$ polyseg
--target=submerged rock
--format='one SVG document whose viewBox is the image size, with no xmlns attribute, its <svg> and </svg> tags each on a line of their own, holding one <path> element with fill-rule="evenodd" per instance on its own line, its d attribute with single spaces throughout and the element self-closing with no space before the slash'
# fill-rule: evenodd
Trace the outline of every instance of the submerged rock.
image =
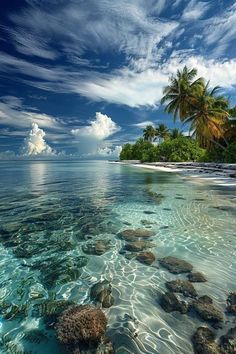
<svg viewBox="0 0 236 354">
<path fill-rule="evenodd" d="M 119 235 L 122 239 L 128 242 L 133 242 L 138 240 L 139 239 L 145 239 L 149 238 L 155 234 L 151 231 L 146 229 L 139 228 L 137 229 L 127 229 L 120 232 Z"/>
<path fill-rule="evenodd" d="M 98 255 L 98 256 L 102 255 L 106 252 L 111 248 L 110 245 L 110 241 L 100 240 L 96 240 L 95 242 L 91 242 L 84 245 L 82 247 L 83 252 L 87 254 L 94 255 Z"/>
<path fill-rule="evenodd" d="M 148 226 L 150 226 L 154 224 L 158 224 L 155 222 L 144 219 L 143 218 L 140 222 L 141 224 L 147 227 Z"/>
<path fill-rule="evenodd" d="M 193 302 L 192 306 L 193 308 L 199 316 L 203 320 L 211 323 L 213 327 L 217 328 L 221 328 L 224 320 L 224 316 L 222 312 L 217 308 L 213 305 L 213 300 L 208 296 L 203 296 Z"/>
<path fill-rule="evenodd" d="M 57 337 L 60 343 L 66 345 L 69 353 L 75 352 L 79 353 L 80 346 L 86 346 L 90 349 L 98 347 L 101 342 L 101 340 L 105 333 L 107 325 L 107 320 L 105 314 L 101 310 L 88 305 L 78 305 L 68 309 L 64 311 L 60 317 L 56 326 Z M 69 351 L 70 346 L 71 346 L 71 350 Z"/>
<path fill-rule="evenodd" d="M 236 314 L 236 292 L 233 292 L 229 294 L 226 301 L 227 303 L 227 312 L 234 314 Z"/>
<path fill-rule="evenodd" d="M 159 205 L 162 203 L 163 199 L 165 199 L 165 195 L 164 195 L 161 193 L 154 192 L 150 190 L 147 190 L 147 193 L 149 196 L 150 197 Z"/>
<path fill-rule="evenodd" d="M 179 300 L 177 296 L 173 293 L 171 292 L 167 292 L 161 296 L 160 300 L 160 304 L 163 309 L 167 312 L 170 312 L 177 311 L 183 314 L 187 313 L 188 311 L 188 305 L 185 301 Z"/>
<path fill-rule="evenodd" d="M 177 257 L 167 256 L 169 257 L 165 257 L 159 260 L 159 262 L 163 267 L 168 269 L 171 273 L 175 274 L 186 273 L 192 271 L 193 267 L 191 264 L 183 260 L 176 258 Z"/>
<path fill-rule="evenodd" d="M 233 328 L 232 328 L 224 335 L 220 337 L 220 344 L 221 354 L 235 354 L 236 352 L 236 327 L 235 327 Z"/>
<path fill-rule="evenodd" d="M 199 272 L 192 272 L 188 274 L 188 278 L 190 282 L 206 282 L 207 280 L 204 275 L 203 273 Z"/>
<path fill-rule="evenodd" d="M 142 250 L 149 248 L 154 247 L 156 246 L 152 243 L 148 241 L 134 241 L 136 242 L 128 243 L 124 246 L 125 251 L 126 250 L 132 252 L 137 252 L 144 251 Z"/>
<path fill-rule="evenodd" d="M 151 265 L 155 260 L 156 259 L 154 254 L 151 252 L 145 251 L 147 252 L 141 252 L 137 255 L 136 260 L 138 260 L 138 261 L 147 265 Z"/>
<path fill-rule="evenodd" d="M 129 260 L 130 260 L 136 257 L 136 253 L 126 253 L 125 251 L 125 258 Z"/>
<path fill-rule="evenodd" d="M 192 337 L 192 341 L 194 349 L 195 354 L 220 354 L 220 352 L 219 347 L 215 341 L 215 334 L 207 327 L 198 327 L 196 331 Z"/>
<path fill-rule="evenodd" d="M 172 281 L 166 282 L 166 286 L 170 291 L 180 293 L 187 297 L 196 297 L 197 295 L 197 293 L 193 285 L 189 282 L 190 281 L 177 279 Z"/>
<path fill-rule="evenodd" d="M 112 289 L 111 285 L 108 281 L 104 280 L 106 281 L 99 282 L 93 285 L 91 289 L 90 294 L 91 299 L 101 303 L 102 307 L 103 307 L 107 308 L 112 306 L 114 303 L 114 298 L 112 295 Z"/>
</svg>

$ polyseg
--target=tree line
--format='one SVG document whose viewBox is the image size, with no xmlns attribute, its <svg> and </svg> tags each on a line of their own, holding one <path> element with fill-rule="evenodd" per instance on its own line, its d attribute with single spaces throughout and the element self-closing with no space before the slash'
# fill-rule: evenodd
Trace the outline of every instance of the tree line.
<svg viewBox="0 0 236 354">
<path fill-rule="evenodd" d="M 161 104 L 165 105 L 165 111 L 173 116 L 174 123 L 178 119 L 182 124 L 188 128 L 190 137 L 184 136 L 182 132 L 177 128 L 169 130 L 167 126 L 162 123 L 155 127 L 151 125 L 146 126 L 143 132 L 143 138 L 141 138 L 134 144 L 125 144 L 120 155 L 120 159 L 138 159 L 144 161 L 188 161 L 192 160 L 197 161 L 205 161 L 236 162 L 236 107 L 231 107 L 229 99 L 220 93 L 220 86 L 210 88 L 208 81 L 201 77 L 197 78 L 197 69 L 189 69 L 185 66 L 182 70 L 178 70 L 176 75 L 170 77 L 169 83 L 163 90 L 163 96 L 161 100 Z M 156 141 L 160 143 L 157 146 L 152 144 Z"/>
</svg>

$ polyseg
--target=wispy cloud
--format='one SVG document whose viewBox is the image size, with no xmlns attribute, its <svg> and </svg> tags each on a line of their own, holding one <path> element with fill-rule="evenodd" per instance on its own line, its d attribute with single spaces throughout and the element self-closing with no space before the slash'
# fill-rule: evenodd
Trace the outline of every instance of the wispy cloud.
<svg viewBox="0 0 236 354">
<path fill-rule="evenodd" d="M 155 124 L 151 121 L 144 121 L 142 122 L 141 122 L 133 124 L 133 126 L 143 129 L 148 125 L 153 125 Z"/>
<path fill-rule="evenodd" d="M 37 112 L 35 108 L 34 109 L 23 106 L 23 100 L 17 97 L 11 96 L 2 96 L 0 99 L 0 125 L 5 125 L 9 127 L 13 127 L 22 129 L 27 128 L 34 122 L 44 128 L 50 128 L 56 130 L 62 129 L 62 125 L 59 119 L 50 115 L 43 113 Z"/>
<path fill-rule="evenodd" d="M 202 18 L 203 16 L 207 11 L 210 7 L 211 5 L 210 3 L 196 0 L 191 0 L 188 4 L 184 11 L 182 15 L 182 20 L 187 21 L 196 21 Z"/>
<path fill-rule="evenodd" d="M 234 46 L 236 45 L 236 2 L 233 5 L 226 9 L 217 16 L 214 16 L 206 21 L 204 25 L 203 35 L 203 39 L 206 45 L 210 46 L 214 46 L 213 51 L 215 55 L 225 55 L 227 49 L 231 45 L 233 40 Z"/>
<path fill-rule="evenodd" d="M 146 55 L 146 51 L 154 49 L 156 44 L 158 43 L 176 27 L 175 21 L 160 20 L 157 16 L 160 15 L 166 4 L 166 0 L 161 0 L 157 1 L 151 0 L 148 3 L 143 0 L 132 0 L 128 2 L 125 0 L 114 0 L 112 3 L 107 0 L 88 0 L 83 2 L 67 1 L 57 2 L 57 6 L 53 1 L 45 1 L 41 2 L 29 1 L 30 6 L 18 14 L 11 15 L 10 18 L 16 28 L 13 32 L 10 28 L 8 32 L 15 44 L 16 49 L 22 53 L 29 55 L 43 57 L 47 59 L 53 59 L 59 53 L 52 49 L 52 43 L 58 40 L 58 46 L 60 46 L 60 52 L 70 59 L 69 53 L 81 57 L 86 50 L 95 50 L 110 51 L 114 49 L 129 55 Z M 36 44 L 39 43 L 38 49 Z"/>
<path fill-rule="evenodd" d="M 236 85 L 235 59 L 226 58 L 220 59 L 209 54 L 204 56 L 195 51 L 195 43 L 201 41 L 206 47 L 215 44 L 214 53 L 221 53 L 232 41 L 236 36 L 236 5 L 228 6 L 221 15 L 205 18 L 213 2 L 191 0 L 191 2 L 176 0 L 173 5 L 184 10 L 181 14 L 171 16 L 167 19 L 161 16 L 167 10 L 168 1 L 122 0 L 102 0 L 98 1 L 90 0 L 80 2 L 72 1 L 46 1 L 28 0 L 29 6 L 19 13 L 10 16 L 15 29 L 7 28 L 8 34 L 12 39 L 15 49 L 25 56 L 16 57 L 6 53 L 0 53 L 0 72 L 14 75 L 15 79 L 42 90 L 60 93 L 75 93 L 93 101 L 102 101 L 139 108 L 145 106 L 154 108 L 158 106 L 162 93 L 163 86 L 167 84 L 169 75 L 175 72 L 177 67 L 184 65 L 195 66 L 200 74 L 211 80 L 213 85 L 219 84 L 225 88 L 231 88 Z M 122 54 L 122 62 L 111 70 L 109 64 L 86 58 L 86 52 L 92 52 L 98 54 Z M 178 42 L 182 44 L 182 39 L 186 32 L 187 27 L 198 32 L 191 34 L 191 39 L 186 40 L 190 46 L 179 49 Z M 32 60 L 29 56 L 42 58 L 46 60 L 47 65 L 42 61 Z M 198 23 L 192 19 L 202 19 Z M 40 118 L 46 121 L 46 116 Z M 171 13 L 172 8 L 168 7 Z"/>
</svg>

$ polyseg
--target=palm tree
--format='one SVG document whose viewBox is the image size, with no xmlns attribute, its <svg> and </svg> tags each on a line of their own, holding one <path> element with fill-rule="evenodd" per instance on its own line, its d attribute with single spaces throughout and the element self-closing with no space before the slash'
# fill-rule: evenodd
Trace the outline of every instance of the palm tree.
<svg viewBox="0 0 236 354">
<path fill-rule="evenodd" d="M 160 123 L 160 125 L 159 123 L 156 129 L 156 135 L 155 133 L 156 137 L 157 137 L 164 140 L 169 137 L 169 130 L 165 124 Z"/>
<path fill-rule="evenodd" d="M 204 79 L 200 78 L 193 80 L 197 74 L 197 69 L 189 69 L 185 66 L 182 70 L 178 70 L 175 78 L 173 75 L 170 79 L 170 84 L 164 88 L 163 92 L 164 96 L 161 100 L 161 104 L 168 103 L 164 110 L 168 113 L 172 113 L 174 117 L 174 122 L 178 115 L 182 122 L 188 115 L 192 101 L 196 93 L 200 88 L 204 86 Z"/>
<path fill-rule="evenodd" d="M 143 130 L 143 134 L 144 140 L 146 140 L 150 142 L 154 142 L 153 141 L 156 135 L 156 131 L 154 127 L 151 125 L 147 125 L 145 129 Z"/>
<path fill-rule="evenodd" d="M 225 148 L 218 140 L 223 139 L 227 146 L 227 142 L 224 137 L 225 124 L 227 121 L 229 114 L 225 109 L 228 105 L 227 100 L 221 96 L 217 96 L 215 95 L 219 87 L 216 87 L 211 90 L 209 88 L 209 82 L 205 86 L 198 90 L 195 96 L 192 100 L 190 109 L 188 113 L 188 117 L 183 121 L 186 123 L 190 123 L 190 129 L 199 142 L 200 146 L 207 147 L 213 143 L 215 143 L 223 148 Z"/>
<path fill-rule="evenodd" d="M 170 137 L 171 139 L 175 139 L 183 136 L 182 130 L 181 132 L 178 128 L 173 128 L 175 129 L 172 129 L 170 133 Z"/>
</svg>

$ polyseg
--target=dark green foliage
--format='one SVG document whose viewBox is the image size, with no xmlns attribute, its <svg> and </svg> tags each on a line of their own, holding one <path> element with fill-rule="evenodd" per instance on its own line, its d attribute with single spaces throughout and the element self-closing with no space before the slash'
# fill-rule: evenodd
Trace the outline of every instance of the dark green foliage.
<svg viewBox="0 0 236 354">
<path fill-rule="evenodd" d="M 224 151 L 224 162 L 227 163 L 236 163 L 236 141 L 232 142 Z"/>
<path fill-rule="evenodd" d="M 135 144 L 125 144 L 122 149 L 120 156 L 120 160 L 133 160 L 152 161 L 156 161 L 156 152 L 157 152 L 155 147 L 151 142 L 147 141 L 142 138 L 141 138 L 137 140 Z"/>
<path fill-rule="evenodd" d="M 159 146 L 159 151 L 161 160 L 166 161 L 180 162 L 185 161 L 198 161 L 204 153 L 204 149 L 200 148 L 196 140 L 190 138 L 184 137 L 180 137 L 163 143 Z"/>
<path fill-rule="evenodd" d="M 127 144 L 124 145 L 120 154 L 120 160 L 131 160 L 133 157 L 133 148 L 132 144 L 127 143 Z"/>
<path fill-rule="evenodd" d="M 224 162 L 224 155 L 223 157 L 224 150 L 220 147 L 216 145 L 210 147 L 210 148 L 205 150 L 203 155 L 202 155 L 198 161 L 201 162 L 217 162 L 221 163 Z"/>
<path fill-rule="evenodd" d="M 139 160 L 143 162 L 171 161 L 175 162 L 190 161 L 197 161 L 201 159 L 204 155 L 205 149 L 200 148 L 196 140 L 182 136 L 172 140 L 167 140 L 159 145 L 155 146 L 148 142 L 143 141 L 143 139 L 139 139 L 132 147 L 132 155 L 130 155 L 129 159 L 134 160 L 134 159 Z M 122 150 L 121 154 L 122 158 L 125 154 L 125 151 Z"/>
</svg>

